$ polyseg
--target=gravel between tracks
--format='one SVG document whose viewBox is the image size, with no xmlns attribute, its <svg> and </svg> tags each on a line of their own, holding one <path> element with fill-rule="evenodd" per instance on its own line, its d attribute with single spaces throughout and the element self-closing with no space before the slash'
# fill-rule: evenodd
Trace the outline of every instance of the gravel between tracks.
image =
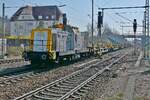
<svg viewBox="0 0 150 100">
<path fill-rule="evenodd" d="M 131 56 L 127 58 L 128 60 L 131 59 L 133 60 L 133 62 L 129 61 L 131 62 L 126 62 L 117 64 L 113 66 L 113 71 L 107 75 L 106 75 L 103 77 L 101 77 L 99 82 L 95 84 L 93 89 L 91 89 L 90 93 L 85 96 L 86 97 L 82 99 L 85 100 L 124 100 L 122 99 L 123 95 L 124 91 L 125 91 L 126 85 L 128 81 L 128 76 L 127 69 L 130 69 L 131 66 L 134 66 L 135 62 L 133 58 L 131 58 Z"/>
<path fill-rule="evenodd" d="M 55 69 L 51 71 L 44 73 L 41 74 L 41 75 L 34 77 L 29 78 L 31 79 L 26 79 L 21 82 L 13 84 L 10 85 L 4 88 L 0 88 L 0 99 L 3 100 L 9 100 L 14 98 L 12 97 L 16 97 L 32 90 L 42 86 L 43 85 L 44 85 L 57 79 L 59 79 L 59 78 L 69 74 L 75 71 L 76 69 L 77 71 L 77 68 L 71 67 L 60 67 L 62 68 Z"/>
<path fill-rule="evenodd" d="M 110 74 L 109 75 L 109 77 L 101 77 L 99 82 L 94 85 L 89 94 L 88 94 L 82 99 L 85 100 L 123 100 L 124 94 L 127 87 L 126 87 L 130 76 L 132 76 L 136 73 L 142 73 L 140 74 L 139 74 L 135 82 L 135 84 L 134 95 L 133 100 L 150 100 L 150 64 L 149 62 L 144 60 L 141 62 L 141 66 L 137 68 L 134 67 L 136 61 L 133 59 L 136 57 L 130 57 L 132 56 L 128 57 L 128 60 L 129 61 L 129 59 L 133 61 L 121 63 L 122 64 L 115 65 L 112 67 L 119 67 L 119 71 L 118 69 L 115 73 L 117 73 L 117 77 L 113 78 L 111 76 L 110 78 L 111 74 L 114 75 L 113 73 Z"/>
<path fill-rule="evenodd" d="M 144 65 L 140 67 L 142 67 L 141 70 L 143 71 L 144 71 L 141 75 L 136 79 L 135 90 L 134 100 L 150 100 L 150 65 L 148 61 L 142 61 L 142 65 Z M 146 71 L 143 70 L 148 70 Z"/>
<path fill-rule="evenodd" d="M 33 77 L 32 77 L 29 79 L 25 79 L 17 83 L 12 84 L 8 85 L 5 87 L 0 87 L 0 100 L 9 100 L 14 98 L 15 97 L 19 97 L 17 96 L 23 95 L 23 94 L 35 89 L 47 84 L 48 83 L 53 82 L 55 80 L 61 78 L 59 77 L 63 77 L 75 71 L 80 69 L 80 67 L 74 67 L 77 65 L 81 63 L 90 61 L 92 59 L 90 59 L 83 61 L 72 65 L 61 67 L 60 67 L 44 73 L 41 73 L 40 75 Z M 108 54 L 103 57 L 103 59 L 113 55 L 114 53 L 110 54 Z"/>
<path fill-rule="evenodd" d="M 59 77 L 63 77 L 77 70 L 82 69 L 79 67 L 74 67 L 80 64 L 81 63 L 87 62 L 91 60 L 92 59 L 89 59 L 84 61 L 83 61 L 72 65 L 60 67 L 56 69 L 54 69 L 50 71 L 43 73 L 38 76 L 34 77 L 32 77 L 29 79 L 25 79 L 20 82 L 8 85 L 4 88 L 5 87 L 0 87 L 0 100 L 9 100 L 19 96 L 30 91 L 40 87 L 55 80 L 61 78 Z M 113 56 L 110 54 L 108 54 L 103 57 L 103 58 L 107 58 L 109 56 Z M 91 58 L 93 59 L 95 58 Z"/>
</svg>

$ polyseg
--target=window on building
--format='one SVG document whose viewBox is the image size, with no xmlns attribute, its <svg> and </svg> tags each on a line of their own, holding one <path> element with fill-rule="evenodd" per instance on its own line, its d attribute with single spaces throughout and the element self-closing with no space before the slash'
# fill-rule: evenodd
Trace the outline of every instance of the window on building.
<svg viewBox="0 0 150 100">
<path fill-rule="evenodd" d="M 14 31 L 16 35 L 17 31 L 17 30 L 15 29 Z"/>
<path fill-rule="evenodd" d="M 42 19 L 42 16 L 38 16 L 38 19 Z"/>
<path fill-rule="evenodd" d="M 22 19 L 24 19 L 24 16 L 22 16 Z"/>
<path fill-rule="evenodd" d="M 49 16 L 46 16 L 46 19 L 49 19 Z"/>
<path fill-rule="evenodd" d="M 31 23 L 28 23 L 29 26 L 33 26 L 33 23 L 29 22 Z"/>
<path fill-rule="evenodd" d="M 52 14 L 51 19 L 54 20 L 55 18 L 54 14 L 53 16 Z"/>
</svg>

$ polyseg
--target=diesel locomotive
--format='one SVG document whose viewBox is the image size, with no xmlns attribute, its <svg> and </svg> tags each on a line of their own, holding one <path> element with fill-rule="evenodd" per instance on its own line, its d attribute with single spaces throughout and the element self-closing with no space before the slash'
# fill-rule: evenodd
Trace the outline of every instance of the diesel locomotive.
<svg viewBox="0 0 150 100">
<path fill-rule="evenodd" d="M 66 31 L 59 28 L 41 28 L 33 29 L 31 33 L 30 42 L 30 46 L 28 51 L 24 51 L 23 56 L 25 59 L 30 61 L 32 63 L 30 64 L 45 63 L 58 62 L 62 62 L 65 60 L 69 61 L 85 57 L 91 56 L 94 52 L 95 51 L 88 47 L 87 46 L 87 40 L 81 34 L 78 30 L 79 29 L 68 26 L 68 30 L 67 28 L 65 29 L 70 31 Z"/>
</svg>

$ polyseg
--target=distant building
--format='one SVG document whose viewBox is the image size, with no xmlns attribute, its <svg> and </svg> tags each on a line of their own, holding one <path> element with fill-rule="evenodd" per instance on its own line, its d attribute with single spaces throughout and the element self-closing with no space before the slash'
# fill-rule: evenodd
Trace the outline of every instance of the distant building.
<svg viewBox="0 0 150 100">
<path fill-rule="evenodd" d="M 29 36 L 30 33 L 32 29 L 38 27 L 41 22 L 43 23 L 41 24 L 43 24 L 45 28 L 50 27 L 52 27 L 55 23 L 60 22 L 62 22 L 62 16 L 63 18 L 62 14 L 63 15 L 62 13 L 57 6 L 33 6 L 35 7 L 29 6 L 24 6 L 26 7 L 22 7 L 12 16 L 10 22 L 11 20 L 11 35 L 14 36 Z"/>
</svg>

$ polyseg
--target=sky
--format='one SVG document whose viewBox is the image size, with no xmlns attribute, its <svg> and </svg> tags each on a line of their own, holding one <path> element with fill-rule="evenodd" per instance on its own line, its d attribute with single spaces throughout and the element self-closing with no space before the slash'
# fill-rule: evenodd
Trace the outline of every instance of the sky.
<svg viewBox="0 0 150 100">
<path fill-rule="evenodd" d="M 16 11 L 20 7 L 28 5 L 36 6 L 55 5 L 59 5 L 57 6 L 63 5 L 65 4 L 66 6 L 59 8 L 63 11 L 62 12 L 67 14 L 68 22 L 70 24 L 76 26 L 78 26 L 81 31 L 85 31 L 88 23 L 91 23 L 91 11 L 92 11 L 91 6 L 92 0 L 0 0 L 0 17 L 2 14 L 2 3 L 5 3 L 6 7 L 13 7 L 11 8 L 6 8 L 6 15 L 9 17 L 11 17 Z M 104 10 L 104 23 L 109 25 L 113 30 L 116 30 L 120 32 L 121 35 L 122 33 L 122 27 L 120 26 L 132 26 L 132 22 L 133 19 L 137 19 L 138 24 L 142 26 L 143 14 L 144 9 L 126 9 L 124 10 Z M 98 8 L 109 7 L 136 6 L 144 6 L 145 4 L 145 0 L 94 0 L 94 25 L 96 28 L 97 18 Z M 132 27 L 124 27 L 123 30 L 123 34 L 132 33 Z M 117 15 L 116 13 L 117 13 L 126 18 L 123 18 Z M 138 31 L 141 31 L 141 29 L 139 26 Z M 131 20 L 131 21 L 125 20 L 127 19 Z M 89 14 L 90 16 L 88 16 Z"/>
</svg>

